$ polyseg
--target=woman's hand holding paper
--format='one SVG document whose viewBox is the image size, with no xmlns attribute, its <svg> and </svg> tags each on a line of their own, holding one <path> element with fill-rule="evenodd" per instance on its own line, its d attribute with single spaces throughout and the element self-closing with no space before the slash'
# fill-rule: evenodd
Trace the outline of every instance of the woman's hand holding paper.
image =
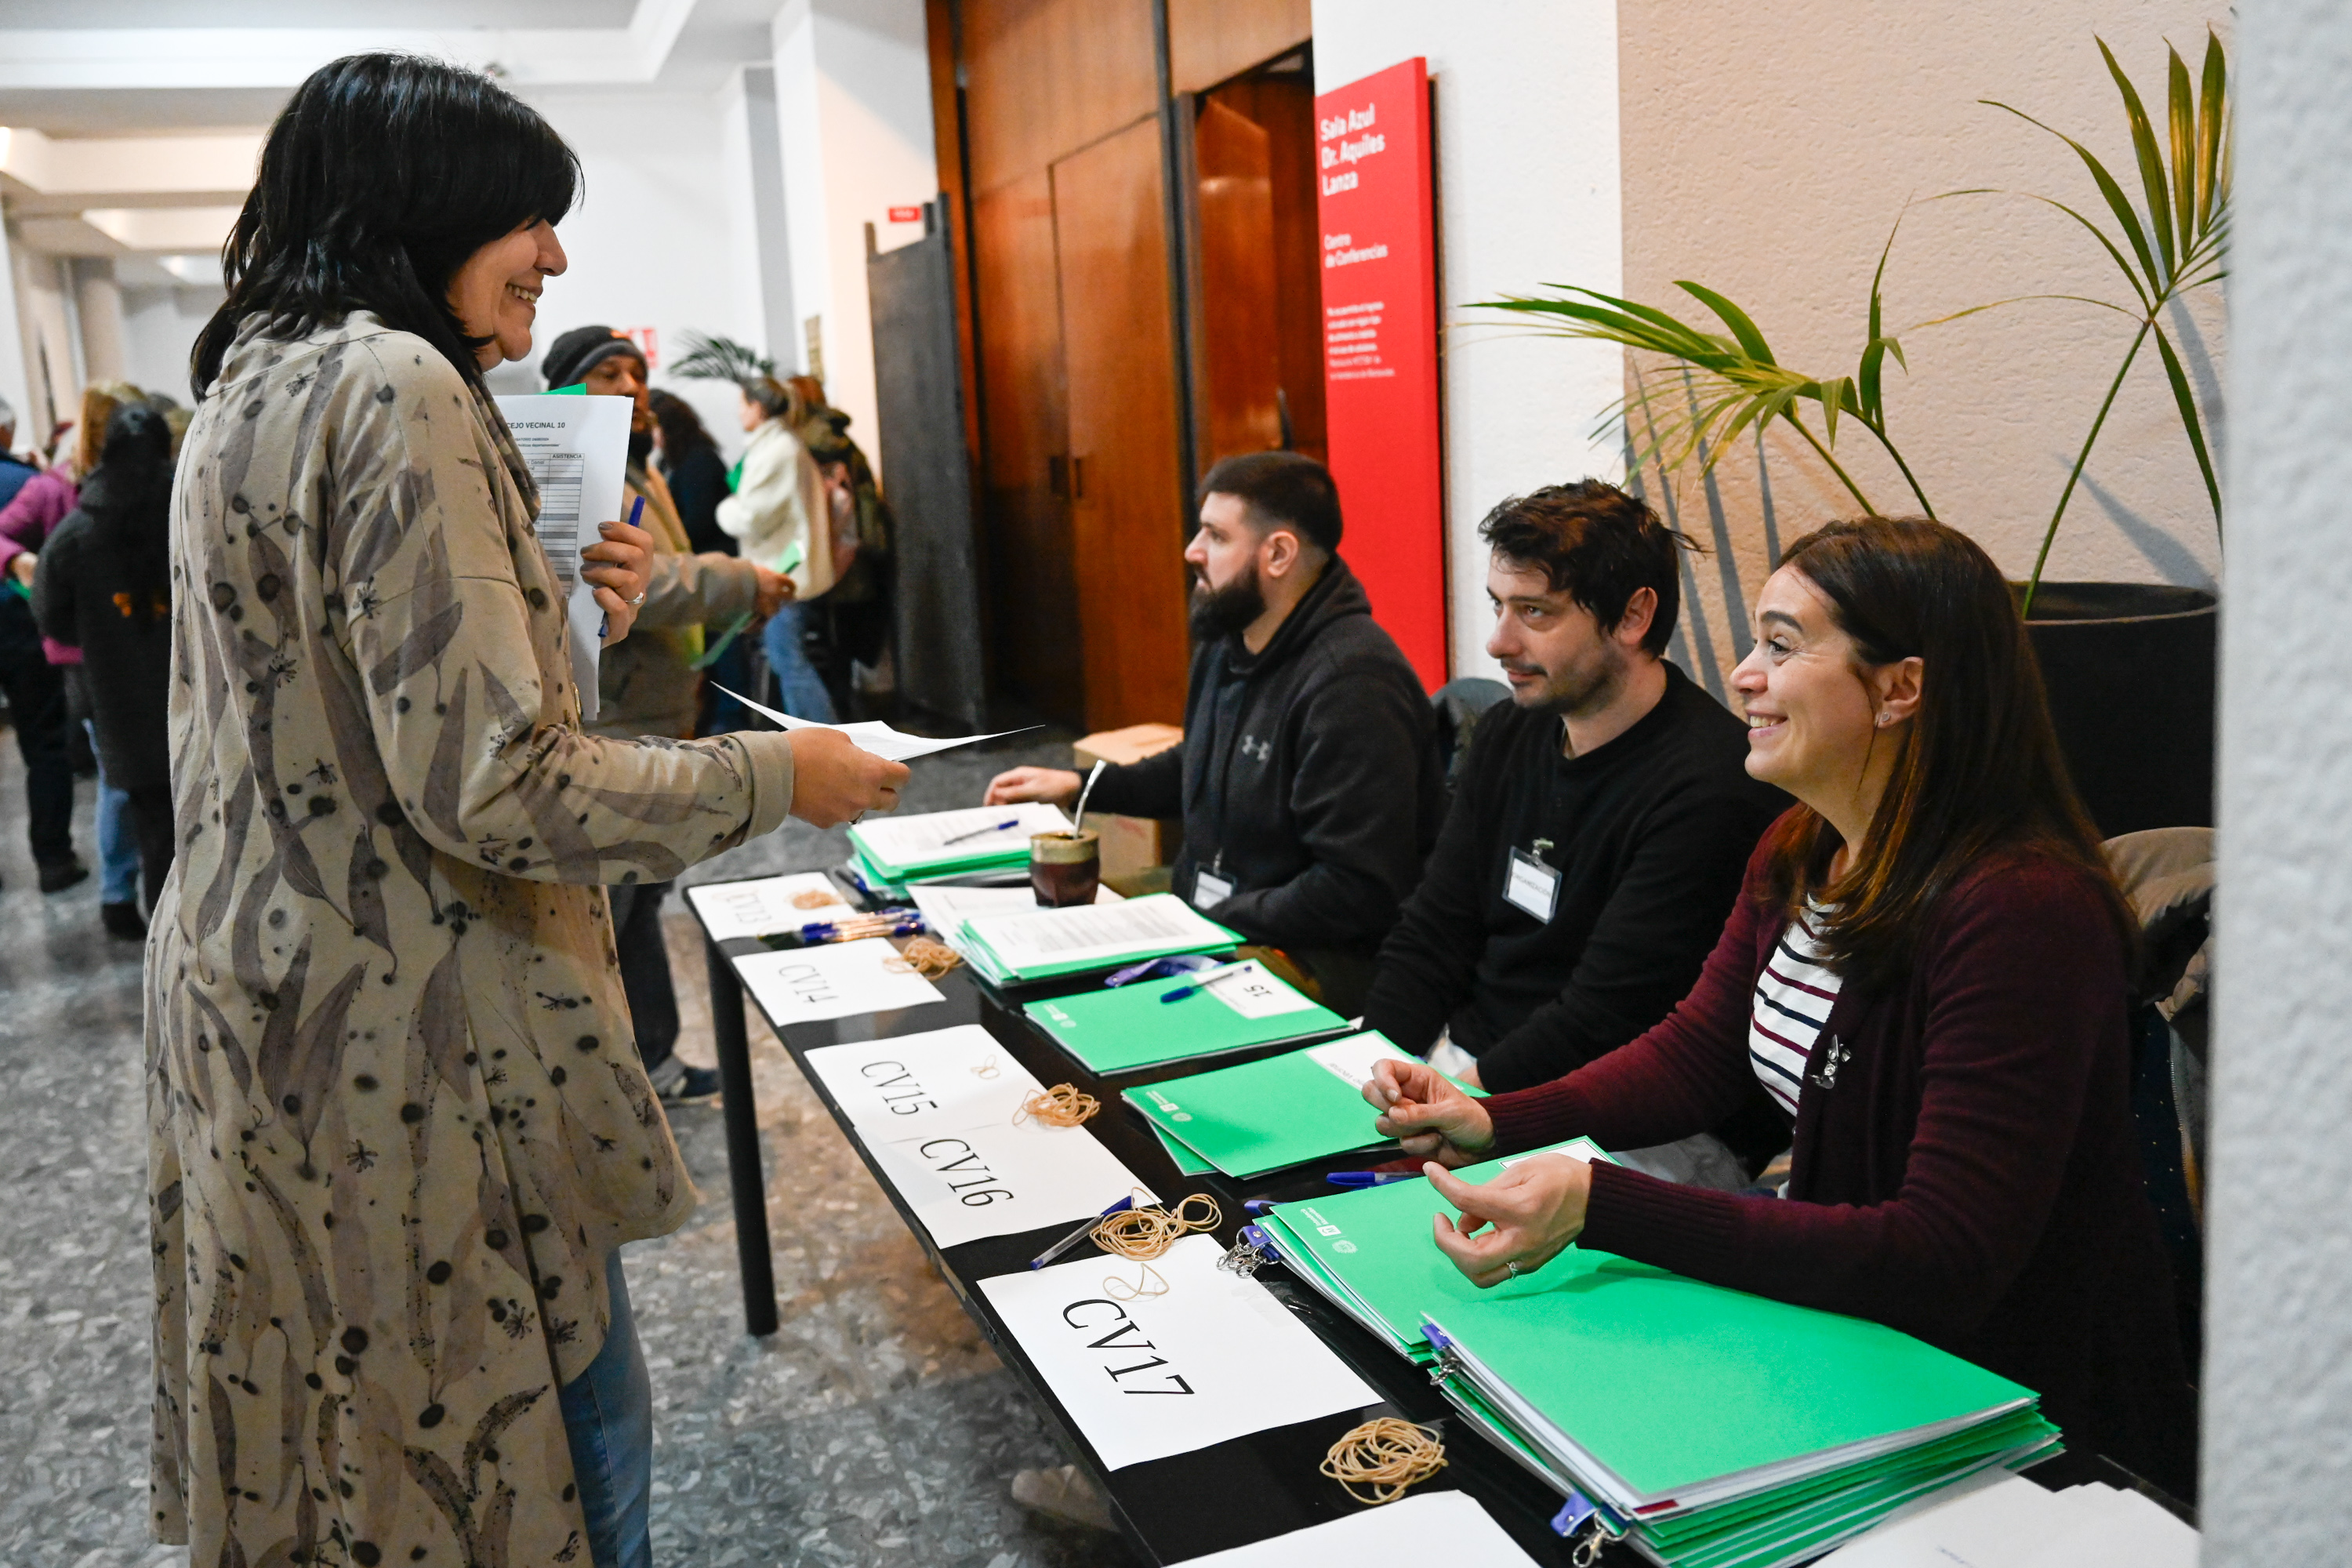
<svg viewBox="0 0 2352 1568">
<path fill-rule="evenodd" d="M 1374 1124 L 1380 1134 L 1399 1139 L 1407 1152 L 1455 1168 L 1483 1159 L 1495 1142 L 1492 1121 L 1482 1105 L 1426 1063 L 1383 1058 L 1373 1063 L 1362 1093 L 1366 1100 L 1382 1112 Z"/>
<path fill-rule="evenodd" d="M 1591 1168 L 1580 1160 L 1551 1153 L 1516 1163 L 1483 1185 L 1463 1182 L 1433 1162 L 1423 1167 L 1426 1177 L 1462 1214 L 1458 1223 L 1439 1215 L 1433 1217 L 1434 1243 L 1473 1283 L 1485 1289 L 1540 1268 L 1573 1241 L 1584 1226 L 1591 1189 Z"/>
<path fill-rule="evenodd" d="M 583 577 L 595 586 L 593 597 L 607 617 L 605 645 L 616 644 L 626 637 L 646 594 L 650 576 L 650 558 L 654 546 L 652 536 L 643 529 L 615 521 L 600 525 L 601 541 L 582 551 Z"/>
</svg>

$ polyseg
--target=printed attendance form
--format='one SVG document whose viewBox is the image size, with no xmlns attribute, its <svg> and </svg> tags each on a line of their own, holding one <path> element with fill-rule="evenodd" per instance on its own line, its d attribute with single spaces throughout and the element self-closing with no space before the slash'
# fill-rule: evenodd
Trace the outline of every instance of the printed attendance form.
<svg viewBox="0 0 2352 1568">
<path fill-rule="evenodd" d="M 603 521 L 620 521 L 633 402 L 622 397 L 555 394 L 500 396 L 495 399 L 539 491 L 540 509 L 532 526 L 564 591 L 572 666 L 583 721 L 593 721 L 599 714 L 598 663 L 604 615 L 593 599 L 594 585 L 582 577 L 582 551 L 602 540 L 596 529 Z"/>
</svg>

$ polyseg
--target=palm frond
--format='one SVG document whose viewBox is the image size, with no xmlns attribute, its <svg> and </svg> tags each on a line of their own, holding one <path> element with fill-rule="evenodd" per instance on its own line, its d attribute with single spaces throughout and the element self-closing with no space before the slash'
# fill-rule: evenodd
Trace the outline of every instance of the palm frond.
<svg viewBox="0 0 2352 1568">
<path fill-rule="evenodd" d="M 724 336 L 689 331 L 682 335 L 688 351 L 670 364 L 670 373 L 683 378 L 740 381 L 775 374 L 775 363 L 751 346 Z"/>
</svg>

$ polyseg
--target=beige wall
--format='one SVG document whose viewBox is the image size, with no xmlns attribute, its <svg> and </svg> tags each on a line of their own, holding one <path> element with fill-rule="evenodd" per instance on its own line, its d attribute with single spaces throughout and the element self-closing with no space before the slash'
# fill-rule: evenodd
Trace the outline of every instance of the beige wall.
<svg viewBox="0 0 2352 1568">
<path fill-rule="evenodd" d="M 2159 82 L 2168 36 L 2197 69 L 2208 18 L 2228 19 L 2210 0 L 1880 0 L 1742 5 L 1675 0 L 1619 0 L 1625 294 L 1700 321 L 1706 312 L 1672 285 L 1685 277 L 1715 288 L 1751 311 L 1782 362 L 1823 375 L 1853 373 L 1862 346 L 1872 268 L 1905 201 L 1970 186 L 2042 192 L 2079 205 L 2097 199 L 2074 153 L 2035 128 L 1976 100 L 2001 98 L 2086 142 L 2120 178 L 2132 167 L 2119 102 L 2092 39 L 2104 36 L 2145 95 Z M 2020 196 L 1974 196 L 1913 206 L 1887 270 L 1887 321 L 1910 357 L 1910 374 L 1888 367 L 1889 426 L 1942 517 L 1973 534 L 2014 577 L 2026 574 L 2072 459 L 2134 330 L 2126 318 L 2075 303 L 2032 302 L 1928 330 L 1903 330 L 1970 305 L 2032 291 L 2130 298 L 2114 265 L 2070 219 Z M 2152 346 L 2143 349 L 2060 531 L 2049 576 L 2211 584 L 2220 572 L 2212 516 Z M 1744 605 L 1767 570 L 1770 548 L 1855 505 L 1789 432 L 1766 439 L 1767 491 L 1753 438 L 1724 458 L 1712 494 L 1689 474 L 1673 495 L 1683 526 L 1718 552 L 1695 564 L 1703 611 L 1686 632 L 1693 673 L 1729 667 L 1748 647 Z M 2218 405 L 2224 312 L 2210 290 L 2175 337 L 2191 375 Z M 1865 433 L 1842 429 L 1837 452 L 1882 510 L 1916 509 Z"/>
</svg>

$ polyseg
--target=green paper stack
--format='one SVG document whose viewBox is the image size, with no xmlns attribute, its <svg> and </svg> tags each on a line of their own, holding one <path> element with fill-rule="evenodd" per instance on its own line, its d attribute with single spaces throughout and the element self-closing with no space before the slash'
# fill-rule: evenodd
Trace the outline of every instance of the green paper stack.
<svg viewBox="0 0 2352 1568">
<path fill-rule="evenodd" d="M 1203 1058 L 1343 1030 L 1346 1022 L 1253 962 L 1204 985 L 1187 974 L 1031 1003 L 1024 1009 L 1030 1018 L 1072 1057 L 1097 1074 L 1116 1073 L 1175 1061 Z M 1171 1002 L 1161 998 L 1186 987 L 1197 987 Z"/>
<path fill-rule="evenodd" d="M 1181 953 L 1228 954 L 1241 941 L 1239 934 L 1210 921 L 1172 894 L 1156 894 L 1111 903 L 1028 910 L 966 919 L 956 931 L 940 933 L 984 979 L 999 985 L 1097 973 L 1151 959 Z"/>
<path fill-rule="evenodd" d="M 1069 821 L 1056 806 L 1037 803 L 877 818 L 849 826 L 853 865 L 870 885 L 901 889 L 910 883 L 1027 872 L 1032 834 L 1066 831 Z"/>
<path fill-rule="evenodd" d="M 1243 1178 L 1355 1151 L 1394 1152 L 1395 1144 L 1374 1131 L 1375 1110 L 1361 1098 L 1360 1085 L 1370 1075 L 1370 1063 L 1381 1057 L 1412 1060 L 1377 1032 L 1365 1032 L 1262 1060 L 1122 1091 L 1125 1098 L 1164 1136 L 1181 1142 L 1226 1175 Z"/>
<path fill-rule="evenodd" d="M 1804 1561 L 1963 1478 L 1996 1464 L 2016 1468 L 2055 1452 L 2059 1438 L 2031 1391 L 1885 1326 L 1698 1282 L 1609 1254 L 1571 1247 L 1538 1272 L 1482 1292 L 1461 1275 L 1432 1241 L 1433 1216 L 1454 1212 L 1429 1184 L 1419 1180 L 1277 1206 L 1262 1225 L 1292 1271 L 1408 1357 L 1433 1367 L 1455 1409 L 1525 1468 L 1576 1502 L 1596 1505 L 1604 1527 L 1669 1568 L 1768 1568 Z M 1580 1139 L 1549 1150 L 1588 1160 L 1607 1156 Z M 1517 1159 L 1462 1172 L 1473 1183 L 1489 1180 Z"/>
</svg>

